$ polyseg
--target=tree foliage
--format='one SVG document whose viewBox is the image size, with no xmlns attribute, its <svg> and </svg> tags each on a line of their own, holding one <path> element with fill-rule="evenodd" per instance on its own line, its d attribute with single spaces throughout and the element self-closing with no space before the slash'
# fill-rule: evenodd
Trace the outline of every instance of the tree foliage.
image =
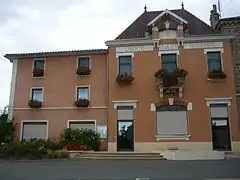
<svg viewBox="0 0 240 180">
<path fill-rule="evenodd" d="M 0 146 L 2 143 L 11 142 L 13 138 L 13 125 L 12 121 L 9 121 L 8 119 L 8 115 L 7 108 L 5 108 L 0 115 Z"/>
</svg>

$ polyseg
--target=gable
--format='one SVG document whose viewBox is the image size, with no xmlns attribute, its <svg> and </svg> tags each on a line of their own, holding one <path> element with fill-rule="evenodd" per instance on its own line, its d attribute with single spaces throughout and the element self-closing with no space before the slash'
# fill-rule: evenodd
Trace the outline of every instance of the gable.
<svg viewBox="0 0 240 180">
<path fill-rule="evenodd" d="M 154 26 L 159 20 L 165 16 L 168 16 L 169 15 L 173 17 L 177 20 L 181 22 L 180 23 L 188 24 L 188 21 L 182 18 L 176 14 L 167 9 L 166 10 L 162 12 L 151 21 L 146 25 L 149 26 Z"/>
<path fill-rule="evenodd" d="M 123 39 L 140 38 L 144 38 L 147 27 L 147 23 L 148 24 L 154 19 L 162 13 L 164 11 L 150 11 L 142 14 L 128 27 L 115 39 Z M 172 12 L 178 16 L 188 21 L 187 28 L 188 26 L 188 34 L 191 35 L 196 35 L 213 34 L 214 32 L 212 28 L 207 24 L 198 18 L 188 11 L 184 9 L 179 9 L 175 10 L 171 10 L 171 12 Z"/>
</svg>

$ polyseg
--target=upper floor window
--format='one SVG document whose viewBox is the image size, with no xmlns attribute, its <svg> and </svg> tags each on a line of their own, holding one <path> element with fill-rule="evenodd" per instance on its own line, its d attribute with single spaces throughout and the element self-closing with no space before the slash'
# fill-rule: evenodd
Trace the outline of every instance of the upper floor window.
<svg viewBox="0 0 240 180">
<path fill-rule="evenodd" d="M 31 93 L 31 100 L 34 100 L 41 101 L 42 103 L 43 99 L 43 88 L 32 88 Z"/>
<path fill-rule="evenodd" d="M 78 67 L 86 67 L 90 69 L 90 58 L 88 57 L 81 57 L 79 58 L 78 59 Z"/>
<path fill-rule="evenodd" d="M 132 75 L 132 56 L 119 56 L 119 74 L 122 75 Z"/>
<path fill-rule="evenodd" d="M 45 59 L 43 58 L 39 59 L 34 59 L 33 66 L 33 77 L 42 77 L 44 76 L 45 64 Z"/>
<path fill-rule="evenodd" d="M 89 87 L 77 87 L 77 100 L 84 99 L 88 99 L 89 101 Z"/>
<path fill-rule="evenodd" d="M 209 72 L 215 70 L 222 70 L 221 56 L 221 52 L 207 52 L 208 66 L 208 70 Z"/>
<path fill-rule="evenodd" d="M 175 54 L 162 54 L 161 56 L 162 64 L 162 68 L 167 70 L 168 71 L 174 71 L 177 67 L 177 54 L 173 53 Z"/>
</svg>

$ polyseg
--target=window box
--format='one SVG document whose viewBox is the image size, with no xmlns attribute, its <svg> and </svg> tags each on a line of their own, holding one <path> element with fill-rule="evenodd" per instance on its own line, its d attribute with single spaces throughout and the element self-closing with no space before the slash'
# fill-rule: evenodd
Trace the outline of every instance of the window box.
<svg viewBox="0 0 240 180">
<path fill-rule="evenodd" d="M 78 67 L 77 71 L 76 72 L 77 75 L 82 76 L 90 75 L 91 74 L 91 70 L 87 67 Z"/>
<path fill-rule="evenodd" d="M 42 102 L 37 100 L 29 100 L 29 103 L 28 104 L 30 108 L 41 108 L 42 106 Z"/>
<path fill-rule="evenodd" d="M 91 102 L 87 99 L 80 99 L 76 101 L 75 102 L 75 106 L 78 107 L 88 107 L 90 103 Z"/>
<path fill-rule="evenodd" d="M 34 68 L 33 71 L 33 77 L 43 77 L 44 75 L 44 69 L 36 68 Z"/>
<path fill-rule="evenodd" d="M 123 84 L 127 83 L 127 84 L 132 82 L 134 79 L 132 75 L 124 74 L 120 74 L 116 77 L 118 78 L 116 79 L 119 84 Z"/>
<path fill-rule="evenodd" d="M 213 79 L 224 79 L 228 76 L 221 70 L 211 70 L 213 71 L 208 72 L 208 78 Z"/>
</svg>

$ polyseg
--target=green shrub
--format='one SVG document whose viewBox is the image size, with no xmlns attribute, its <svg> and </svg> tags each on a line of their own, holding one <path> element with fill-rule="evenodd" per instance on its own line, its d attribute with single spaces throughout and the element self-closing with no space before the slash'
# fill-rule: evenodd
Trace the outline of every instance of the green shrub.
<svg viewBox="0 0 240 180">
<path fill-rule="evenodd" d="M 0 158 L 5 158 L 24 159 L 41 159 L 46 157 L 48 153 L 49 150 L 55 151 L 62 148 L 59 144 L 54 141 L 48 140 L 41 140 L 34 139 L 26 141 L 11 143 L 5 143 L 0 146 Z"/>
<path fill-rule="evenodd" d="M 97 151 L 99 149 L 100 139 L 100 135 L 94 131 L 93 130 L 85 129 L 73 129 L 67 128 L 69 129 L 65 129 L 63 133 L 61 135 L 61 142 L 64 146 L 73 145 L 81 145 L 86 146 L 93 150 Z"/>
</svg>

